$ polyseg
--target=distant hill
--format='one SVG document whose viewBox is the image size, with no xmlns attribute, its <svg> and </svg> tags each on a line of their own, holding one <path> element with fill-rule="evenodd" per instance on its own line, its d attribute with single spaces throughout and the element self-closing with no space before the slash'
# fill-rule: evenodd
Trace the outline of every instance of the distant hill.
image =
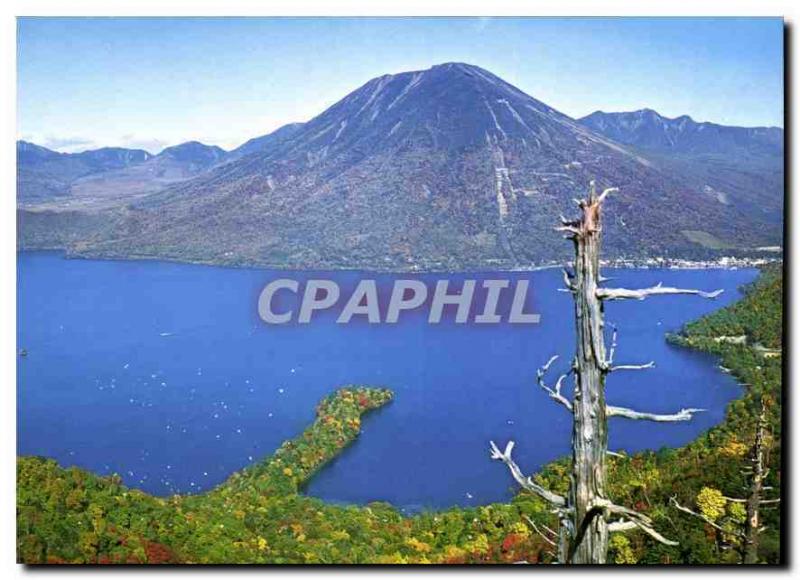
<svg viewBox="0 0 800 580">
<path fill-rule="evenodd" d="M 775 127 L 757 127 L 751 128 L 727 126 L 706 122 L 697 122 L 687 115 L 671 119 L 663 116 L 651 109 L 643 109 L 638 111 L 617 113 L 606 113 L 598 111 L 580 119 L 580 123 L 623 144 L 633 145 L 644 149 L 665 153 L 761 156 L 783 156 L 783 130 Z"/>
<path fill-rule="evenodd" d="M 606 113 L 598 111 L 579 120 L 583 125 L 621 143 L 635 147 L 669 171 L 680 175 L 695 187 L 717 197 L 721 202 L 734 204 L 773 223 L 780 223 L 783 218 L 783 195 L 784 131 L 776 127 L 736 127 L 696 121 L 685 115 L 672 119 L 665 117 L 650 109 L 619 113 Z"/>
<path fill-rule="evenodd" d="M 181 260 L 270 266 L 390 269 L 456 269 L 524 266 L 565 257 L 571 249 L 552 229 L 560 214 L 573 214 L 573 199 L 584 194 L 590 180 L 621 189 L 609 202 L 604 242 L 607 255 L 632 257 L 657 256 L 704 257 L 715 251 L 731 251 L 781 243 L 782 227 L 770 212 L 754 212 L 745 195 L 720 196 L 713 185 L 710 191 L 694 165 L 686 176 L 679 168 L 682 153 L 658 151 L 622 142 L 624 135 L 612 137 L 564 115 L 480 67 L 449 62 L 429 69 L 374 78 L 307 123 L 289 126 L 248 143 L 189 180 L 176 183 L 119 208 L 111 208 L 97 221 L 103 228 L 69 231 L 68 248 L 84 255 L 169 258 Z M 772 209 L 782 207 L 782 191 L 763 187 L 758 173 L 739 189 Z M 20 217 L 21 245 L 35 248 L 48 220 L 22 211 Z"/>
<path fill-rule="evenodd" d="M 206 168 L 219 162 L 226 154 L 225 150 L 217 146 L 209 146 L 196 141 L 190 141 L 174 146 L 166 148 L 154 158 L 168 160 L 181 164 L 186 171 L 192 173 Z"/>
<path fill-rule="evenodd" d="M 75 198 L 74 203 L 87 204 L 129 202 L 134 198 L 159 191 L 172 184 L 186 180 L 199 174 L 222 161 L 227 153 L 221 148 L 192 141 L 164 149 L 159 155 L 152 156 L 145 161 L 116 170 L 93 174 L 79 179 L 72 183 L 70 191 Z"/>
<path fill-rule="evenodd" d="M 62 157 L 62 154 L 27 141 L 17 141 L 17 162 L 21 165 L 30 165 L 58 159 Z"/>
<path fill-rule="evenodd" d="M 18 189 L 17 194 L 19 200 L 45 199 L 50 197 L 67 195 L 73 182 L 82 177 L 98 173 L 116 170 L 145 162 L 150 158 L 151 154 L 143 150 L 119 148 L 105 148 L 77 153 L 59 153 L 38 145 L 24 141 L 17 141 L 17 160 L 18 166 L 17 181 Z"/>
</svg>

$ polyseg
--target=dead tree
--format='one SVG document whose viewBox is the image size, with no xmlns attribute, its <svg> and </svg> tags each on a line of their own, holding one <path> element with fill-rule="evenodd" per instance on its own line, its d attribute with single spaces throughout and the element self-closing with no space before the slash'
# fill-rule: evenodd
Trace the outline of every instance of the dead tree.
<svg viewBox="0 0 800 580">
<path fill-rule="evenodd" d="M 565 290 L 572 294 L 574 301 L 576 333 L 576 351 L 570 369 L 559 377 L 552 387 L 545 382 L 545 375 L 558 357 L 554 355 L 538 372 L 538 384 L 553 399 L 573 414 L 572 447 L 572 465 L 569 494 L 564 497 L 545 489 L 523 474 L 512 458 L 514 442 L 509 442 L 503 452 L 491 441 L 491 457 L 507 464 L 515 479 L 522 487 L 550 503 L 560 520 L 558 559 L 560 563 L 605 564 L 608 547 L 608 533 L 618 531 L 641 530 L 660 542 L 671 545 L 676 544 L 657 533 L 647 515 L 613 503 L 606 494 L 606 462 L 608 438 L 608 417 L 616 416 L 630 419 L 669 422 L 690 420 L 699 409 L 684 409 L 672 414 L 656 414 L 605 404 L 605 382 L 608 374 L 617 371 L 648 369 L 653 363 L 637 365 L 614 365 L 617 332 L 613 332 L 610 350 L 606 351 L 604 336 L 604 303 L 611 300 L 644 299 L 650 296 L 668 294 L 691 294 L 714 299 L 722 290 L 708 293 L 697 290 L 666 287 L 662 285 L 636 290 L 601 286 L 605 280 L 600 276 L 601 209 L 605 200 L 617 188 L 608 188 L 598 196 L 592 181 L 588 199 L 576 201 L 581 214 L 575 221 L 561 218 L 562 224 L 556 229 L 573 241 L 575 254 L 573 272 L 564 269 Z M 571 399 L 562 393 L 564 382 L 569 376 L 574 377 L 574 391 Z"/>
<path fill-rule="evenodd" d="M 761 525 L 760 514 L 762 507 L 779 503 L 781 498 L 769 499 L 763 499 L 764 491 L 768 490 L 764 483 L 769 473 L 766 463 L 766 456 L 768 452 L 768 446 L 766 441 L 767 421 L 767 408 L 766 401 L 762 399 L 760 411 L 755 431 L 754 442 L 750 452 L 749 465 L 745 472 L 749 475 L 748 494 L 746 499 L 742 499 L 723 496 L 726 501 L 745 504 L 746 508 L 746 518 L 742 529 L 727 529 L 711 519 L 680 504 L 674 496 L 669 502 L 677 509 L 701 520 L 722 534 L 736 538 L 741 544 L 740 551 L 743 564 L 757 564 L 758 558 L 759 535 L 767 528 Z"/>
<path fill-rule="evenodd" d="M 762 499 L 764 488 L 764 481 L 769 471 L 765 466 L 765 438 L 767 426 L 767 412 L 766 403 L 763 398 L 761 406 L 753 449 L 751 455 L 751 466 L 752 470 L 749 496 L 747 500 L 747 515 L 744 533 L 744 553 L 743 564 L 755 564 L 757 560 L 759 536 L 762 530 L 760 522 L 760 508 L 763 503 L 769 501 Z"/>
</svg>

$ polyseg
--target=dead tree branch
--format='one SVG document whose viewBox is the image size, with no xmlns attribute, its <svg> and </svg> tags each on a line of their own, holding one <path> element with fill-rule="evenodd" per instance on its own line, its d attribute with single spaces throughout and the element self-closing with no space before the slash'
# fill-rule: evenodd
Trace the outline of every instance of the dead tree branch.
<svg viewBox="0 0 800 580">
<path fill-rule="evenodd" d="M 655 367 L 655 361 L 651 361 L 645 364 L 635 365 L 637 364 L 631 364 L 612 366 L 608 367 L 608 372 L 611 372 L 623 370 L 643 370 L 653 368 Z"/>
<path fill-rule="evenodd" d="M 607 416 L 611 417 L 615 416 L 622 417 L 634 420 L 647 420 L 657 422 L 673 422 L 688 421 L 693 418 L 694 413 L 706 411 L 703 409 L 695 408 L 681 409 L 679 412 L 671 414 L 661 414 L 645 412 L 640 412 L 629 408 L 614 406 L 607 406 L 606 409 Z"/>
<path fill-rule="evenodd" d="M 600 195 L 597 199 L 597 203 L 602 203 L 609 194 L 619 192 L 619 189 L 615 187 L 610 187 L 612 188 L 606 188 Z"/>
<path fill-rule="evenodd" d="M 569 375 L 569 372 L 561 375 L 558 379 L 554 387 L 549 387 L 544 381 L 544 377 L 552 364 L 558 359 L 558 355 L 555 355 L 550 358 L 546 364 L 537 371 L 537 382 L 542 389 L 546 391 L 551 398 L 561 404 L 570 411 L 572 411 L 572 404 L 567 398 L 562 395 L 561 390 L 563 382 Z"/>
<path fill-rule="evenodd" d="M 670 498 L 670 504 L 680 511 L 699 519 L 722 533 L 739 537 L 744 539 L 744 533 L 734 530 L 727 530 L 709 518 L 704 515 L 679 504 L 675 496 Z"/>
<path fill-rule="evenodd" d="M 602 367 L 603 371 L 607 373 L 620 370 L 642 370 L 652 368 L 655 366 L 655 360 L 645 364 L 637 365 L 631 364 L 614 366 L 613 364 L 617 346 L 618 332 L 617 328 L 615 325 L 612 330 L 611 342 L 607 357 Z"/>
<path fill-rule="evenodd" d="M 506 446 L 505 451 L 501 452 L 494 442 L 490 440 L 491 456 L 492 459 L 499 460 L 506 464 L 511 472 L 513 477 L 522 488 L 535 494 L 560 510 L 566 509 L 566 499 L 536 483 L 531 478 L 524 475 L 519 467 L 514 461 L 511 456 L 515 442 L 510 440 Z"/>
<path fill-rule="evenodd" d="M 631 529 L 630 522 L 639 529 L 649 535 L 658 542 L 671 546 L 675 546 L 679 543 L 666 538 L 656 531 L 651 518 L 635 510 L 606 501 L 600 503 L 606 514 L 611 514 L 621 516 L 622 520 L 615 523 L 617 529 L 608 531 L 622 531 L 625 529 Z"/>
<path fill-rule="evenodd" d="M 608 525 L 608 530 L 610 533 L 617 532 L 629 531 L 634 529 L 638 529 L 638 527 L 633 521 L 621 519 L 615 522 L 610 522 Z"/>
<path fill-rule="evenodd" d="M 598 299 L 607 301 L 629 299 L 642 300 L 650 296 L 657 295 L 686 294 L 702 296 L 703 298 L 714 299 L 724 292 L 722 289 L 711 292 L 707 292 L 694 289 L 683 289 L 671 287 L 665 287 L 660 283 L 655 286 L 648 288 L 638 289 L 616 288 L 597 288 L 596 293 Z"/>
<path fill-rule="evenodd" d="M 529 516 L 525 515 L 523 516 L 535 532 L 543 539 L 549 544 L 554 547 L 558 546 L 556 541 L 555 541 L 549 536 L 529 517 Z M 556 537 L 558 536 L 551 530 L 545 526 L 542 526 Z"/>
<path fill-rule="evenodd" d="M 611 343 L 608 356 L 605 362 L 605 366 L 609 369 L 612 365 L 614 360 L 614 356 L 616 351 L 617 343 L 618 331 L 616 326 L 612 326 L 612 332 Z"/>
</svg>

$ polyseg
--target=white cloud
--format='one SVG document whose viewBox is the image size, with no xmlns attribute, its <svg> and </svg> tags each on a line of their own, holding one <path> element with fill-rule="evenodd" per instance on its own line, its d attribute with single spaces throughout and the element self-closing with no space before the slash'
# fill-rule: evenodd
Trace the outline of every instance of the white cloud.
<svg viewBox="0 0 800 580">
<path fill-rule="evenodd" d="M 166 140 L 150 137 L 145 137 L 133 134 L 128 134 L 119 138 L 118 142 L 109 146 L 115 146 L 133 149 L 143 149 L 152 154 L 157 154 L 166 147 L 177 144 Z"/>
<path fill-rule="evenodd" d="M 81 137 L 59 137 L 48 135 L 44 135 L 29 133 L 23 133 L 17 137 L 22 140 L 28 141 L 55 151 L 71 153 L 97 148 L 96 142 L 92 139 Z"/>
<path fill-rule="evenodd" d="M 67 152 L 90 149 L 94 147 L 94 141 L 90 139 L 79 137 L 70 137 L 64 138 L 50 137 L 45 139 L 42 145 L 50 149 L 58 151 Z"/>
<path fill-rule="evenodd" d="M 34 143 L 52 150 L 64 153 L 74 153 L 106 147 L 120 147 L 132 149 L 143 149 L 152 154 L 157 154 L 166 147 L 177 144 L 166 140 L 132 134 L 100 141 L 95 139 L 77 136 L 66 137 L 28 133 L 18 135 L 19 139 Z"/>
</svg>

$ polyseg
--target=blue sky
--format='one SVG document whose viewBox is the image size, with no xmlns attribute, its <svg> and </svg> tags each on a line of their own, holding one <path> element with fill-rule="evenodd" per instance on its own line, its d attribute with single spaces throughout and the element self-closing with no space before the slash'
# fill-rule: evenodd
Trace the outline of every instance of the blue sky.
<svg viewBox="0 0 800 580">
<path fill-rule="evenodd" d="M 107 145 L 143 147 L 155 153 L 163 147 L 192 139 L 229 148 L 290 122 L 308 120 L 376 75 L 428 68 L 441 62 L 457 61 L 480 65 L 562 112 L 577 118 L 597 110 L 620 111 L 649 107 L 671 117 L 689 113 L 695 120 L 747 126 L 783 124 L 782 20 L 776 19 L 545 19 L 469 18 L 411 19 L 222 19 L 23 18 L 19 20 L 18 77 L 18 136 L 67 152 Z"/>
</svg>

